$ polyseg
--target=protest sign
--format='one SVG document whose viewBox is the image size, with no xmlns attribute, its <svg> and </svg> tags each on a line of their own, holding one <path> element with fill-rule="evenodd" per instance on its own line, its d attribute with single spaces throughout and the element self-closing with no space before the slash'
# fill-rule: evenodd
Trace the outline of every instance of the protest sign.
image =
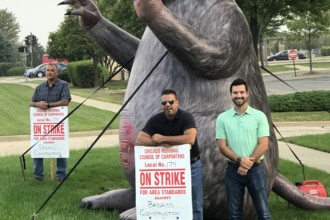
<svg viewBox="0 0 330 220">
<path fill-rule="evenodd" d="M 30 107 L 30 113 L 31 135 L 31 146 L 37 143 L 31 150 L 31 158 L 69 158 L 69 136 L 68 119 L 65 120 L 52 131 L 47 135 L 46 134 L 59 122 L 68 114 L 68 106 L 59 106 L 61 107 L 56 107 L 45 110 L 38 108 Z"/>
<path fill-rule="evenodd" d="M 163 219 L 192 219 L 192 206 L 191 183 L 190 154 L 190 145 L 179 145 L 168 148 L 162 147 L 155 147 L 135 146 L 136 200 L 136 205 L 137 219 L 140 220 L 146 219 L 150 220 Z"/>
</svg>

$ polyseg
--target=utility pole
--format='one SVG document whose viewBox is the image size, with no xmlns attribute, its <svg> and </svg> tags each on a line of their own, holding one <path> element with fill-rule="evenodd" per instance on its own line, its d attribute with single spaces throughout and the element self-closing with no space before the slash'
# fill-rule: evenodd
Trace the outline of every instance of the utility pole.
<svg viewBox="0 0 330 220">
<path fill-rule="evenodd" d="M 27 54 L 26 47 L 24 47 L 24 63 L 25 71 L 27 71 L 27 59 L 26 58 Z"/>
<path fill-rule="evenodd" d="M 24 45 L 24 41 L 23 40 L 23 45 L 19 47 L 18 46 L 18 51 L 21 53 L 23 53 L 24 59 L 24 66 L 25 72 L 26 74 L 27 68 L 27 61 L 26 57 L 27 53 L 27 46 Z M 27 80 L 27 76 L 25 75 L 25 83 Z"/>
<path fill-rule="evenodd" d="M 33 67 L 33 43 L 32 34 L 31 32 L 29 37 L 30 41 L 30 46 L 31 60 L 31 67 Z"/>
<path fill-rule="evenodd" d="M 26 52 L 27 54 L 29 49 L 30 50 L 30 54 L 31 58 L 30 63 L 31 65 L 29 66 L 33 67 L 33 52 L 34 54 L 33 50 L 38 44 L 38 40 L 36 36 L 31 33 L 27 36 L 26 36 L 24 41 L 25 43 L 26 48 Z M 23 52 L 23 51 L 24 50 L 20 51 Z"/>
<path fill-rule="evenodd" d="M 27 71 L 27 58 L 26 60 L 27 52 L 27 47 L 25 46 L 23 46 L 24 50 L 24 60 L 25 74 Z M 29 81 L 27 80 L 28 76 L 26 74 L 25 77 L 25 82 Z"/>
</svg>

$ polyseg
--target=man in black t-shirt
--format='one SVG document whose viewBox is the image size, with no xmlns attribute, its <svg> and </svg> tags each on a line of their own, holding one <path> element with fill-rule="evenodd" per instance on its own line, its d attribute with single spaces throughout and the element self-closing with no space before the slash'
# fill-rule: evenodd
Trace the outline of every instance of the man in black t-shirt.
<svg viewBox="0 0 330 220">
<path fill-rule="evenodd" d="M 203 219 L 203 181 L 202 166 L 199 154 L 200 154 L 197 141 L 197 132 L 195 122 L 192 115 L 188 112 L 179 109 L 179 103 L 175 91 L 168 89 L 162 92 L 161 101 L 161 107 L 163 112 L 157 114 L 150 118 L 144 128 L 139 133 L 136 141 L 136 145 L 149 146 L 157 146 L 170 147 L 174 145 L 189 144 L 191 145 L 190 153 L 191 163 L 192 195 L 193 211 L 193 220 L 199 220 Z"/>
</svg>

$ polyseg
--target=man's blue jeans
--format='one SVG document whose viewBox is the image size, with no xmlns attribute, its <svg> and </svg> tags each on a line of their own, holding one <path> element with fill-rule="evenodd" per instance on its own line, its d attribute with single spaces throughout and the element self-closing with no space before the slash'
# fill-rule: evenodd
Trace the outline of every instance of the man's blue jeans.
<svg viewBox="0 0 330 220">
<path fill-rule="evenodd" d="M 264 170 L 264 166 L 262 162 L 257 166 L 253 166 L 248 172 L 246 176 L 242 176 L 237 173 L 238 166 L 228 164 L 226 170 L 225 177 L 225 181 L 227 192 L 228 212 L 230 220 L 243 219 L 242 213 L 243 207 L 245 187 L 247 187 L 257 212 L 258 218 L 259 220 L 264 219 L 271 220 L 271 215 L 269 210 L 266 183 L 266 176 Z"/>
<path fill-rule="evenodd" d="M 65 175 L 66 175 L 66 171 L 67 159 L 65 158 L 58 158 L 57 161 L 57 168 L 56 175 L 57 179 L 64 179 Z M 34 177 L 41 178 L 41 180 L 44 176 L 43 158 L 35 158 L 33 159 L 34 165 Z"/>
<path fill-rule="evenodd" d="M 191 165 L 191 173 L 192 195 L 193 213 L 193 220 L 202 220 L 203 218 L 203 172 L 201 160 L 199 160 L 192 164 Z"/>
</svg>

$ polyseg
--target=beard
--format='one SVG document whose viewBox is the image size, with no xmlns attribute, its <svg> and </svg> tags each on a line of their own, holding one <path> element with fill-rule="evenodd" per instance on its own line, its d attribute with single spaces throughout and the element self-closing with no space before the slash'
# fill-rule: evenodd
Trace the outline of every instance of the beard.
<svg viewBox="0 0 330 220">
<path fill-rule="evenodd" d="M 233 101 L 233 102 L 236 106 L 240 107 L 244 105 L 247 101 L 247 99 L 245 98 L 235 98 L 231 100 Z"/>
</svg>

